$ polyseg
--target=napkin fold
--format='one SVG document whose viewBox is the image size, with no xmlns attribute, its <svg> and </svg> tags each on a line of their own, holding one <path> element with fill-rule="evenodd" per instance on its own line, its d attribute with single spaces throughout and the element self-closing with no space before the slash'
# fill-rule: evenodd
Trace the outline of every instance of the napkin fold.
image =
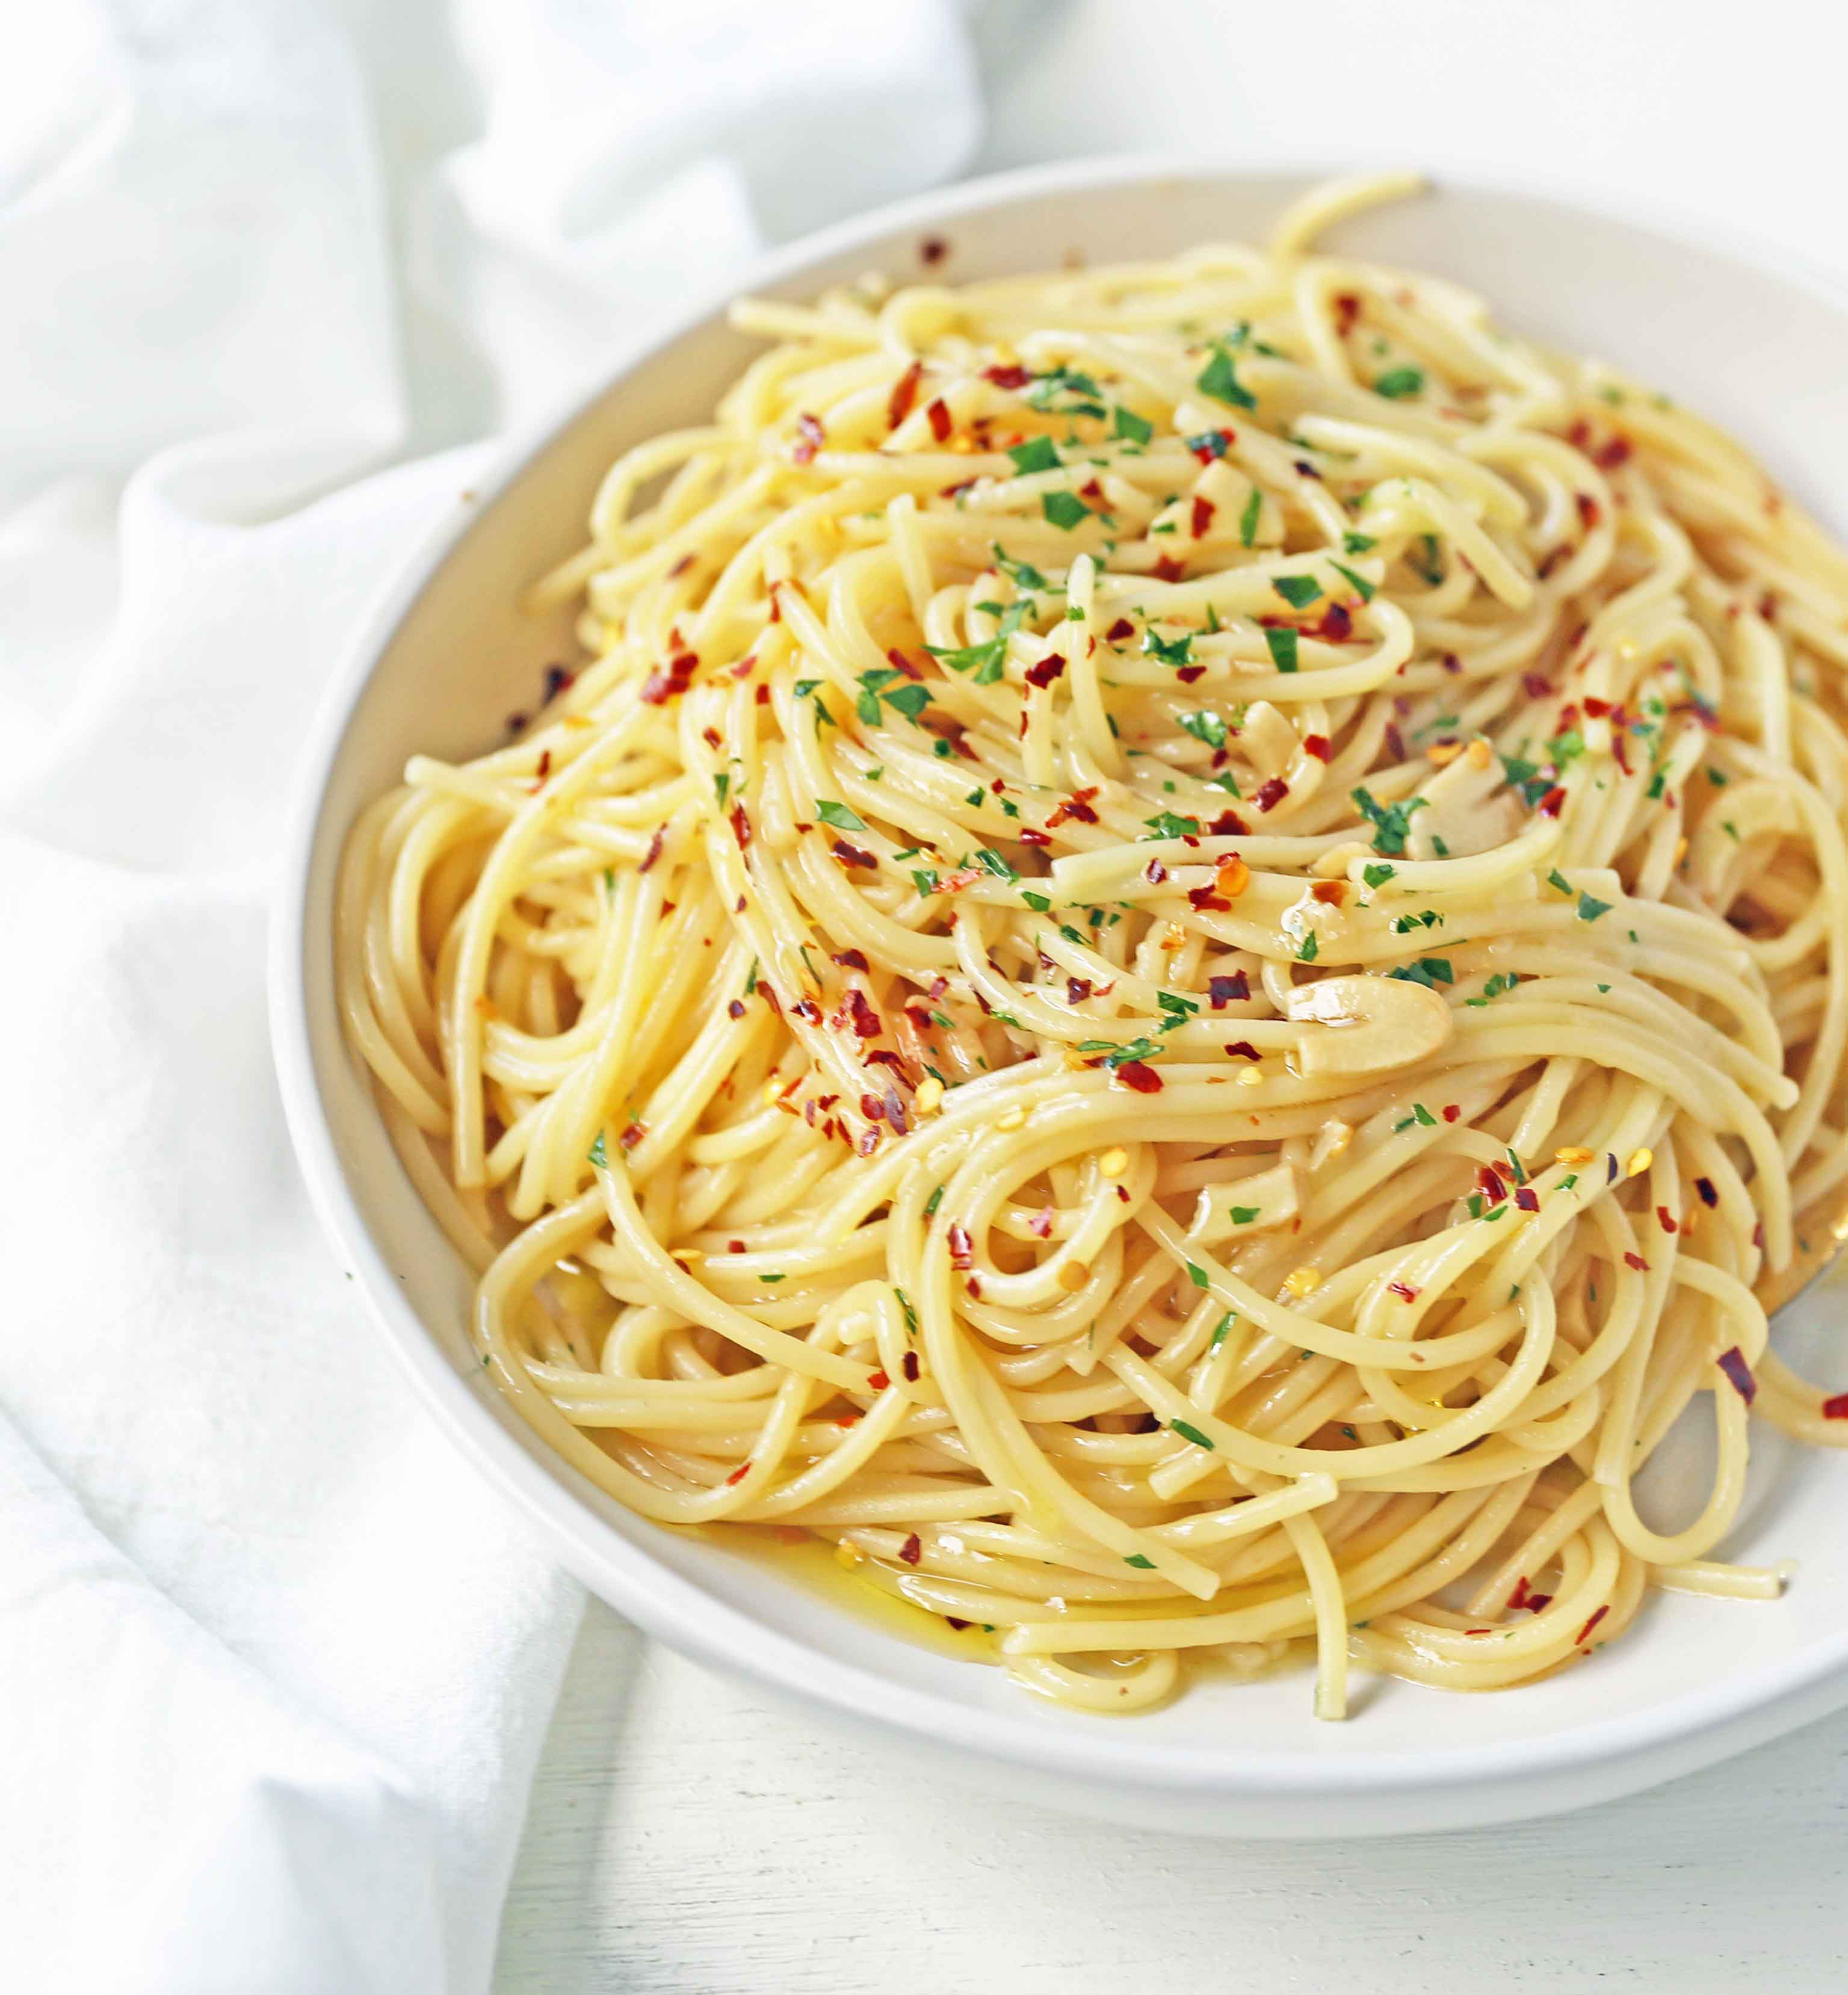
<svg viewBox="0 0 1848 1995">
<path fill-rule="evenodd" d="M 0 1205 L 7 1282 L 0 1320 L 0 1979 L 61 1995 L 417 1995 L 483 1989 L 528 1784 L 577 1620 L 579 1593 L 417 1411 L 312 1219 L 290 1157 L 269 1063 L 262 976 L 273 861 L 297 745 L 355 620 L 483 451 L 468 440 L 523 421 L 762 243 L 956 172 L 975 143 L 980 104 L 962 14 L 946 0 L 752 5 L 735 0 L 493 0 L 350 10 L 315 0 L 71 0 L 12 29 L 0 89 L 0 1035 L 9 1052 Z"/>
</svg>

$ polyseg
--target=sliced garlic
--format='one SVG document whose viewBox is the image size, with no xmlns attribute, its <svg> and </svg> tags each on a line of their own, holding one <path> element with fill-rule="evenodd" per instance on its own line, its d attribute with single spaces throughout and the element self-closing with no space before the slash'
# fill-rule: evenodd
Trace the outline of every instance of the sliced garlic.
<svg viewBox="0 0 1848 1995">
<path fill-rule="evenodd" d="M 1291 994 L 1288 1015 L 1307 1026 L 1296 1052 L 1298 1068 L 1305 1076 L 1375 1072 L 1409 1065 L 1435 1053 L 1451 1035 L 1452 1018 L 1449 1006 L 1434 990 L 1408 980 L 1361 974 L 1336 976 L 1297 988 Z"/>
</svg>

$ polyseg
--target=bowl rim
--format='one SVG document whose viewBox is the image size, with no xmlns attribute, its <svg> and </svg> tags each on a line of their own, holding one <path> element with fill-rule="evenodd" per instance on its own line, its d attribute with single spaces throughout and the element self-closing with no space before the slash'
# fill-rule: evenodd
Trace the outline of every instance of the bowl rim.
<svg viewBox="0 0 1848 1995">
<path fill-rule="evenodd" d="M 1848 1627 L 1640 1709 L 1511 1740 L 1356 1754 L 1176 1744 L 1138 1738 L 1116 1725 L 1056 1728 L 1009 1712 L 958 1702 L 793 1638 L 716 1598 L 609 1526 L 593 1509 L 566 1462 L 537 1459 L 477 1399 L 408 1302 L 376 1245 L 342 1164 L 315 1078 L 305 955 L 308 890 L 331 774 L 376 665 L 419 597 L 463 537 L 557 440 L 632 371 L 674 344 L 729 302 L 881 237 L 1060 193 L 1179 180 L 1196 182 L 1348 177 L 1362 170 L 1352 161 L 1304 154 L 1135 152 L 1022 167 L 933 190 L 860 214 L 764 253 L 637 338 L 616 341 L 609 364 L 509 440 L 469 480 L 473 503 L 441 516 L 365 610 L 327 686 L 297 765 L 270 919 L 268 982 L 273 1051 L 287 1121 L 314 1210 L 420 1399 L 462 1454 L 538 1524 L 563 1564 L 646 1633 L 696 1659 L 820 1710 L 1052 1779 L 1184 1796 L 1325 1799 L 1479 1789 L 1533 1776 L 1580 1774 L 1761 1721 L 1750 1744 L 1848 1701 Z M 1607 189 L 1566 177 L 1432 170 L 1431 187 L 1541 203 L 1731 261 L 1747 275 L 1777 278 L 1848 318 L 1848 284 L 1795 253 L 1656 201 L 1612 199 Z M 1682 1771 L 1733 1749 L 1730 1742 L 1687 1753 Z M 1779 1724 L 1763 1716 L 1779 1703 L 1795 1705 Z"/>
</svg>

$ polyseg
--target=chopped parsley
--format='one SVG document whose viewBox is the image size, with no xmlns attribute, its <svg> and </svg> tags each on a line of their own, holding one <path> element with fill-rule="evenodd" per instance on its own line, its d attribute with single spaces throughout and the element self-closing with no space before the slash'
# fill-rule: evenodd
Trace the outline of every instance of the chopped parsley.
<svg viewBox="0 0 1848 1995">
<path fill-rule="evenodd" d="M 853 831 L 864 831 L 868 829 L 865 822 L 850 807 L 836 800 L 817 798 L 816 804 L 816 814 L 819 821 L 836 829 Z"/>
<path fill-rule="evenodd" d="M 1299 670 L 1298 652 L 1298 633 L 1293 627 L 1266 627 L 1263 634 L 1272 661 L 1280 672 L 1293 675 Z"/>
<path fill-rule="evenodd" d="M 1239 534 L 1242 544 L 1249 548 L 1253 545 L 1262 512 L 1262 496 L 1259 489 L 1254 485 L 1240 514 Z"/>
<path fill-rule="evenodd" d="M 1209 1278 L 1205 1270 L 1197 1264 L 1189 1262 L 1185 1264 L 1187 1274 L 1194 1286 L 1203 1290 L 1210 1286 Z"/>
<path fill-rule="evenodd" d="M 1113 429 L 1115 438 L 1146 445 L 1151 441 L 1153 434 L 1152 423 L 1118 404 L 1113 410 Z"/>
<path fill-rule="evenodd" d="M 1609 911 L 1613 904 L 1596 898 L 1588 893 L 1580 891 L 1576 911 L 1578 919 L 1588 922 L 1593 922 Z"/>
<path fill-rule="evenodd" d="M 1277 593 L 1293 607 L 1303 608 L 1318 599 L 1323 592 L 1320 585 L 1311 575 L 1283 575 L 1273 578 L 1273 586 Z"/>
<path fill-rule="evenodd" d="M 1316 961 L 1319 951 L 1319 943 L 1317 932 L 1311 929 L 1301 941 L 1297 952 L 1297 960 L 1305 963 Z"/>
<path fill-rule="evenodd" d="M 1358 532 L 1349 531 L 1344 534 L 1343 539 L 1344 551 L 1351 554 L 1358 554 L 1372 550 L 1378 544 L 1373 537 Z"/>
<path fill-rule="evenodd" d="M 588 1159 L 598 1169 L 607 1169 L 608 1161 L 603 1133 L 600 1129 L 588 1153 Z"/>
<path fill-rule="evenodd" d="M 1387 973 L 1390 978 L 1420 984 L 1434 989 L 1439 982 L 1448 986 L 1454 982 L 1452 967 L 1448 959 L 1438 957 L 1422 957 L 1411 965 L 1394 968 Z"/>
<path fill-rule="evenodd" d="M 1023 623 L 1030 606 L 1024 602 L 1010 605 L 1001 614 L 1000 626 L 994 636 L 984 642 L 958 649 L 926 645 L 925 649 L 942 664 L 959 672 L 974 671 L 977 685 L 995 684 L 1002 676 L 1008 639 Z M 939 741 L 939 752 L 946 754 L 952 752 L 947 742 Z"/>
<path fill-rule="evenodd" d="M 1204 1433 L 1187 1422 L 1176 1419 L 1170 1423 L 1173 1431 L 1192 1444 L 1209 1451 L 1214 1450 L 1215 1444 Z"/>
<path fill-rule="evenodd" d="M 1384 856 L 1399 856 L 1403 854 L 1410 816 L 1429 800 L 1417 796 L 1382 807 L 1367 789 L 1361 786 L 1351 792 L 1351 798 L 1362 816 L 1376 828 L 1372 848 Z"/>
<path fill-rule="evenodd" d="M 1388 863 L 1370 863 L 1363 868 L 1363 881 L 1369 888 L 1375 888 L 1396 877 L 1396 869 Z"/>
<path fill-rule="evenodd" d="M 1201 836 L 1201 828 L 1197 819 L 1166 811 L 1143 820 L 1158 838 L 1175 838 Z"/>
<path fill-rule="evenodd" d="M 1201 710 L 1178 716 L 1179 724 L 1184 732 L 1209 747 L 1217 749 L 1223 747 L 1227 735 L 1227 724 L 1223 716 L 1210 710 Z"/>
<path fill-rule="evenodd" d="M 1421 369 L 1413 366 L 1404 366 L 1390 370 L 1378 377 L 1373 383 L 1374 393 L 1389 399 L 1399 399 L 1419 394 L 1425 386 L 1425 378 Z"/>
<path fill-rule="evenodd" d="M 1224 345 L 1215 345 L 1208 362 L 1194 383 L 1201 392 L 1227 405 L 1251 410 L 1257 407 L 1256 399 L 1239 382 L 1231 352 Z"/>
<path fill-rule="evenodd" d="M 1152 626 L 1145 627 L 1142 647 L 1143 651 L 1163 662 L 1178 668 L 1190 663 L 1193 634 L 1187 633 L 1172 640 L 1165 640 L 1158 635 Z"/>
<path fill-rule="evenodd" d="M 1342 563 L 1331 560 L 1331 564 L 1358 592 L 1363 603 L 1371 602 L 1376 592 L 1375 586 Z"/>
<path fill-rule="evenodd" d="M 1018 473 L 1024 475 L 1058 469 L 1061 462 L 1052 439 L 1041 435 L 1009 449 L 1007 452 Z"/>
<path fill-rule="evenodd" d="M 1043 573 L 1031 564 L 1012 559 L 997 543 L 991 543 L 991 550 L 996 568 L 1013 582 L 1018 589 L 1031 591 L 1050 591 L 1053 586 Z"/>
<path fill-rule="evenodd" d="M 1064 531 L 1070 531 L 1091 517 L 1091 510 L 1073 494 L 1064 491 L 1045 493 L 1042 499 L 1042 513 L 1047 521 Z"/>
<path fill-rule="evenodd" d="M 1235 1319 L 1235 1312 L 1228 1311 L 1215 1327 L 1209 1342 L 1208 1352 L 1216 1351 L 1225 1340 Z"/>
</svg>

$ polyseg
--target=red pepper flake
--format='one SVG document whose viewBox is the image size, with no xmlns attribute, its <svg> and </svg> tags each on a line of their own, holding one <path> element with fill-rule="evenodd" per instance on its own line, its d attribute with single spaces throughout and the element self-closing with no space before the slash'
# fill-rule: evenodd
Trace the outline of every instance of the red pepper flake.
<svg viewBox="0 0 1848 1995">
<path fill-rule="evenodd" d="M 913 359 L 894 386 L 887 407 L 888 430 L 898 428 L 909 414 L 914 404 L 923 371 L 922 361 Z"/>
<path fill-rule="evenodd" d="M 1049 1238 L 1052 1231 L 1053 1207 L 1049 1204 L 1045 1205 L 1027 1221 L 1028 1229 L 1038 1238 L 1043 1239 Z"/>
<path fill-rule="evenodd" d="M 1158 859 L 1151 859 L 1145 868 L 1143 876 L 1150 884 L 1159 884 L 1165 881 L 1168 877 L 1166 869 Z"/>
<path fill-rule="evenodd" d="M 1091 980 L 1072 977 L 1067 978 L 1067 997 L 1068 1003 L 1075 1005 L 1089 998 L 1093 994 L 1093 984 Z"/>
<path fill-rule="evenodd" d="M 1537 807 L 1538 815 L 1548 819 L 1556 819 L 1561 813 L 1567 794 L 1562 786 L 1554 785 L 1542 797 Z"/>
<path fill-rule="evenodd" d="M 1289 794 L 1289 785 L 1282 778 L 1273 777 L 1266 780 L 1256 793 L 1255 800 L 1260 811 L 1268 813 Z"/>
<path fill-rule="evenodd" d="M 948 439 L 953 427 L 950 413 L 942 399 L 939 397 L 933 400 L 926 410 L 926 417 L 933 438 L 939 443 Z"/>
<path fill-rule="evenodd" d="M 1607 1603 L 1598 1609 L 1588 1619 L 1575 1639 L 1575 1645 L 1582 1645 L 1609 1612 L 1609 1606 Z"/>
<path fill-rule="evenodd" d="M 1544 700 L 1552 696 L 1556 690 L 1552 682 L 1538 672 L 1527 671 L 1521 675 L 1523 690 L 1530 699 Z"/>
<path fill-rule="evenodd" d="M 1317 903 L 1338 907 L 1345 905 L 1349 890 L 1349 882 L 1341 879 L 1331 879 L 1316 881 L 1310 889 L 1311 897 Z"/>
<path fill-rule="evenodd" d="M 878 863 L 874 855 L 862 848 L 854 847 L 843 840 L 836 839 L 831 843 L 830 853 L 844 866 L 851 868 L 873 869 Z"/>
<path fill-rule="evenodd" d="M 1597 526 L 1601 517 L 1601 510 L 1596 499 L 1590 494 L 1581 492 L 1575 494 L 1575 504 L 1583 527 L 1589 531 Z"/>
<path fill-rule="evenodd" d="M 1523 1575 L 1519 1578 L 1508 1604 L 1510 1611 L 1517 1611 L 1529 1605 L 1531 1597 L 1527 1578 Z"/>
<path fill-rule="evenodd" d="M 1610 469 L 1620 466 L 1630 458 L 1633 453 L 1633 445 L 1626 437 L 1615 436 L 1606 443 L 1594 454 L 1593 461 L 1600 469 Z"/>
<path fill-rule="evenodd" d="M 734 806 L 729 816 L 729 821 L 740 850 L 748 847 L 751 836 L 751 827 L 744 805 L 740 803 Z"/>
<path fill-rule="evenodd" d="M 1159 1074 L 1143 1062 L 1137 1060 L 1125 1063 L 1116 1070 L 1117 1079 L 1136 1092 L 1149 1094 L 1161 1091 L 1163 1083 Z"/>
<path fill-rule="evenodd" d="M 871 1155 L 877 1147 L 881 1131 L 875 1127 L 869 1126 L 860 1132 L 854 1145 L 856 1153 L 864 1157 Z"/>
<path fill-rule="evenodd" d="M 1025 366 L 1016 364 L 991 366 L 983 370 L 983 378 L 1006 390 L 1017 391 L 1029 385 L 1034 378 L 1032 371 Z"/>
<path fill-rule="evenodd" d="M 878 1037 L 883 1029 L 881 1018 L 873 1009 L 864 992 L 855 987 L 847 993 L 843 1008 L 851 1021 L 857 1035 L 862 1039 Z"/>
<path fill-rule="evenodd" d="M 1719 1355 L 1716 1363 L 1748 1407 L 1754 1403 L 1757 1389 L 1756 1380 L 1740 1348 L 1736 1344 Z"/>
<path fill-rule="evenodd" d="M 1536 565 L 1537 577 L 1543 580 L 1548 579 L 1554 572 L 1570 558 L 1575 551 L 1569 544 L 1563 543 L 1547 552 Z"/>
<path fill-rule="evenodd" d="M 1537 1614 L 1551 1605 L 1554 1596 L 1544 1593 L 1530 1593 L 1525 1603 L 1529 1611 Z"/>
<path fill-rule="evenodd" d="M 1633 773 L 1627 754 L 1627 738 L 1623 733 L 1613 733 L 1611 753 L 1624 774 L 1627 776 Z"/>
<path fill-rule="evenodd" d="M 551 771 L 551 751 L 548 749 L 542 751 L 537 770 L 537 781 L 532 787 L 535 791 L 544 785 Z"/>
<path fill-rule="evenodd" d="M 1338 336 L 1344 337 L 1350 331 L 1362 309 L 1362 300 L 1357 294 L 1343 293 L 1336 295 L 1333 300 L 1335 329 Z"/>
<path fill-rule="evenodd" d="M 1223 457 L 1235 438 L 1235 432 L 1221 428 L 1205 433 L 1191 441 L 1189 447 L 1192 453 L 1202 465 L 1210 464 L 1217 458 Z"/>
<path fill-rule="evenodd" d="M 1176 668 L 1176 676 L 1181 683 L 1190 685 L 1203 676 L 1206 668 L 1204 664 L 1192 664 Z"/>
<path fill-rule="evenodd" d="M 1053 829 L 1070 819 L 1094 825 L 1099 822 L 1097 812 L 1091 807 L 1088 799 L 1097 794 L 1097 788 L 1094 787 L 1080 791 L 1055 807 L 1047 817 L 1047 828 Z"/>
<path fill-rule="evenodd" d="M 1134 625 L 1128 619 L 1118 617 L 1104 634 L 1107 641 L 1115 644 L 1126 640 L 1134 635 Z"/>
<path fill-rule="evenodd" d="M 981 1300 L 983 1293 L 980 1276 L 972 1274 L 967 1278 L 965 1286 L 967 1292 L 972 1300 L 978 1301 Z"/>
<path fill-rule="evenodd" d="M 949 1250 L 953 1266 L 960 1270 L 966 1270 L 972 1266 L 972 1242 L 967 1229 L 959 1223 L 953 1223 L 949 1227 L 947 1236 Z"/>
<path fill-rule="evenodd" d="M 1451 674 L 1461 674 L 1462 668 L 1460 659 L 1454 651 L 1447 651 L 1441 654 L 1441 663 L 1446 671 Z"/>
<path fill-rule="evenodd" d="M 1304 737 L 1302 745 L 1306 754 L 1326 764 L 1331 758 L 1331 743 L 1328 737 L 1317 733 Z"/>
<path fill-rule="evenodd" d="M 652 670 L 643 686 L 641 698 L 646 704 L 665 705 L 668 699 L 685 692 L 699 661 L 696 654 L 684 651 L 672 658 L 665 667 Z"/>
<path fill-rule="evenodd" d="M 1513 1200 L 1518 1210 L 1536 1214 L 1539 1209 L 1538 1195 L 1531 1186 L 1522 1186 L 1517 1189 Z"/>
<path fill-rule="evenodd" d="M 863 953 L 854 948 L 849 948 L 833 954 L 831 959 L 839 967 L 856 970 L 864 973 L 869 973 L 869 963 Z"/>
<path fill-rule="evenodd" d="M 660 856 L 664 841 L 665 827 L 658 827 L 653 833 L 648 847 L 637 868 L 638 873 L 644 874 L 651 870 Z"/>
<path fill-rule="evenodd" d="M 1176 582 L 1182 579 L 1185 572 L 1185 563 L 1179 558 L 1164 555 L 1156 561 L 1152 571 L 1155 578 L 1169 582 Z"/>
<path fill-rule="evenodd" d="M 878 1369 L 870 1373 L 866 1382 L 868 1390 L 883 1391 L 890 1386 L 891 1381 L 887 1373 L 882 1369 Z"/>
<path fill-rule="evenodd" d="M 1192 500 L 1190 513 L 1190 531 L 1192 537 L 1197 540 L 1203 538 L 1209 529 L 1216 510 L 1211 500 L 1197 495 Z"/>
<path fill-rule="evenodd" d="M 1586 695 L 1582 702 L 1585 712 L 1589 718 L 1602 718 L 1612 712 L 1612 702 L 1595 696 Z"/>
<path fill-rule="evenodd" d="M 1025 676 L 1029 685 L 1043 688 L 1053 684 L 1063 674 L 1066 664 L 1065 658 L 1053 652 L 1027 668 Z"/>
<path fill-rule="evenodd" d="M 902 1372 L 907 1382 L 916 1382 L 920 1375 L 919 1361 L 916 1353 L 907 1351 L 904 1355 L 902 1361 Z"/>
<path fill-rule="evenodd" d="M 1416 1300 L 1420 1291 L 1402 1281 L 1395 1279 L 1387 1284 L 1389 1292 L 1408 1304 Z"/>
<path fill-rule="evenodd" d="M 1249 827 L 1237 812 L 1228 808 L 1218 815 L 1207 828 L 1211 835 L 1221 836 L 1247 835 Z"/>
<path fill-rule="evenodd" d="M 918 1533 L 913 1532 L 909 1535 L 900 1550 L 898 1556 L 902 1561 L 915 1567 L 921 1562 L 921 1541 Z"/>
<path fill-rule="evenodd" d="M 1336 642 L 1345 641 L 1352 634 L 1353 624 L 1352 614 L 1345 606 L 1337 602 L 1329 605 L 1319 623 L 1307 629 L 1305 634 Z"/>
<path fill-rule="evenodd" d="M 1248 1039 L 1227 1043 L 1222 1049 L 1228 1056 L 1244 1058 L 1255 1063 L 1261 1061 L 1261 1056 L 1258 1049 Z"/>
<path fill-rule="evenodd" d="M 943 259 L 948 252 L 949 246 L 946 239 L 939 236 L 932 235 L 922 239 L 919 246 L 919 252 L 921 260 L 927 265 L 933 266 Z"/>
<path fill-rule="evenodd" d="M 878 1049 L 865 1054 L 865 1063 L 868 1065 L 879 1064 L 891 1067 L 902 1077 L 908 1077 L 903 1061 L 898 1054 L 888 1049 Z M 822 1104 L 826 1107 L 834 1097 L 825 1097 Z"/>
<path fill-rule="evenodd" d="M 1406 750 L 1402 734 L 1396 724 L 1389 722 L 1386 725 L 1383 734 L 1384 745 L 1394 763 L 1403 763 L 1407 758 Z"/>
<path fill-rule="evenodd" d="M 734 1486 L 742 1482 L 750 1472 L 751 1464 L 747 1459 L 726 1478 L 726 1486 Z"/>
<path fill-rule="evenodd" d="M 1658 1204 L 1656 1209 L 1656 1214 L 1659 1224 L 1664 1232 L 1672 1234 L 1679 1231 L 1678 1224 L 1671 1215 L 1664 1205 Z"/>
<path fill-rule="evenodd" d="M 1452 1104 L 1445 1105 L 1441 1111 L 1444 1121 L 1448 1123 L 1454 1123 L 1458 1119 L 1461 1111 L 1459 1104 Z"/>
<path fill-rule="evenodd" d="M 1848 1393 L 1843 1393 L 1824 1399 L 1820 1410 L 1822 1417 L 1829 1420 L 1848 1420 Z"/>
<path fill-rule="evenodd" d="M 1231 902 L 1215 892 L 1211 884 L 1187 890 L 1187 898 L 1191 906 L 1200 912 L 1230 912 Z"/>
<path fill-rule="evenodd" d="M 1643 1257 L 1633 1251 L 1626 1250 L 1623 1256 L 1626 1264 L 1632 1269 L 1638 1272 L 1648 1272 L 1649 1265 Z"/>
<path fill-rule="evenodd" d="M 727 1008 L 728 1016 L 734 1020 L 744 1015 L 746 1008 L 742 1000 L 735 998 L 729 1001 Z"/>
<path fill-rule="evenodd" d="M 805 412 L 799 414 L 796 423 L 797 439 L 792 449 L 792 461 L 799 465 L 805 465 L 811 462 L 826 441 L 825 432 L 819 421 L 812 414 Z"/>
<path fill-rule="evenodd" d="M 1015 835 L 1018 842 L 1029 846 L 1049 847 L 1053 841 L 1046 833 L 1030 827 L 1021 829 Z"/>
<path fill-rule="evenodd" d="M 1762 1221 L 1755 1222 L 1751 1240 L 1754 1247 L 1762 1251 L 1764 1245 Z"/>
<path fill-rule="evenodd" d="M 1492 1166 L 1483 1166 L 1478 1169 L 1476 1181 L 1479 1189 L 1491 1204 L 1499 1202 L 1506 1196 L 1500 1177 Z"/>
<path fill-rule="evenodd" d="M 1241 970 L 1230 975 L 1218 975 L 1209 977 L 1207 990 L 1211 1008 L 1217 1010 L 1231 1001 L 1249 999 L 1250 993 L 1247 973 Z"/>
<path fill-rule="evenodd" d="M 1717 1207 L 1719 1201 L 1719 1193 L 1710 1179 L 1701 1176 L 1694 1180 L 1695 1187 L 1704 1204 L 1710 1208 Z"/>
<path fill-rule="evenodd" d="M 647 1125 L 637 1120 L 632 1120 L 624 1127 L 619 1138 L 619 1146 L 625 1151 L 632 1150 L 641 1142 L 646 1133 Z"/>
</svg>

